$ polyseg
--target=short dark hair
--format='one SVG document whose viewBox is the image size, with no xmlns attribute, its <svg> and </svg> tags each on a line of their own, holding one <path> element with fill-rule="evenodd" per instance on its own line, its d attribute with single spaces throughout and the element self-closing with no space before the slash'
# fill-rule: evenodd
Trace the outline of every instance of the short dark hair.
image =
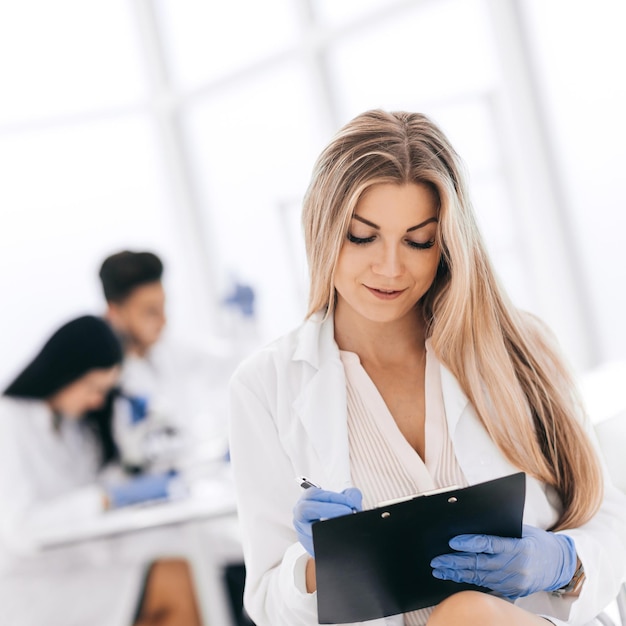
<svg viewBox="0 0 626 626">
<path fill-rule="evenodd" d="M 126 250 L 112 255 L 106 258 L 100 268 L 99 275 L 107 302 L 120 303 L 127 298 L 136 287 L 150 283 L 160 281 L 163 273 L 163 264 L 158 256 L 150 252 L 134 252 Z"/>
</svg>

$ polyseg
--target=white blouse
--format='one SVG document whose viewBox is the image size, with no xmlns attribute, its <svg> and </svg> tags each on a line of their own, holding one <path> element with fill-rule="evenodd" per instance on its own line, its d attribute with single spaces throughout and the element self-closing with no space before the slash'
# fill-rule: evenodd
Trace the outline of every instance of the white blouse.
<svg viewBox="0 0 626 626">
<path fill-rule="evenodd" d="M 425 461 L 421 458 L 404 437 L 375 385 L 361 364 L 357 354 L 340 350 L 341 359 L 345 370 L 347 390 L 348 432 L 351 477 L 354 485 L 363 492 L 363 509 L 373 509 L 381 501 L 407 496 L 452 485 L 467 486 L 467 481 L 457 461 L 448 431 L 440 379 L 440 367 L 428 357 L 429 345 L 427 340 L 426 346 L 425 399 Z M 404 626 L 423 626 L 432 611 L 432 607 L 404 614 Z"/>
</svg>

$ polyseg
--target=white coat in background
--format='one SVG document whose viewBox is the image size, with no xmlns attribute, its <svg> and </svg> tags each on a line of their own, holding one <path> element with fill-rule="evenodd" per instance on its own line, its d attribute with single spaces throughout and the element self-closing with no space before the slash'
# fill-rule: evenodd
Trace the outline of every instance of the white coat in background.
<svg viewBox="0 0 626 626">
<path fill-rule="evenodd" d="M 1 545 L 8 553 L 29 551 L 37 547 L 37 529 L 77 518 L 89 517 L 101 514 L 103 509 L 103 491 L 96 483 L 99 466 L 99 453 L 95 442 L 78 421 L 62 420 L 57 432 L 54 428 L 52 411 L 44 401 L 0 397 L 0 532 Z"/>
<path fill-rule="evenodd" d="M 145 569 L 144 561 L 128 559 L 123 563 L 116 562 L 110 551 L 98 546 L 81 545 L 43 552 L 38 551 L 38 532 L 49 527 L 103 514 L 102 490 L 97 484 L 99 461 L 98 450 L 93 440 L 77 422 L 62 420 L 58 431 L 54 429 L 52 412 L 43 401 L 28 400 L 0 397 L 0 623 L 14 626 L 130 626 Z"/>
<path fill-rule="evenodd" d="M 143 423 L 131 424 L 128 405 L 119 399 L 115 404 L 114 433 L 123 458 L 133 464 L 142 465 L 142 457 L 150 457 L 149 465 L 158 470 L 160 463 L 176 467 L 224 458 L 227 450 L 227 384 L 235 364 L 226 358 L 161 340 L 143 357 L 128 355 L 124 360 L 119 386 L 124 394 L 146 398 L 148 407 L 148 416 Z M 168 443 L 167 438 L 154 438 L 146 445 L 145 433 L 149 431 L 153 433 L 170 426 L 176 433 Z"/>
<path fill-rule="evenodd" d="M 345 375 L 334 336 L 333 321 L 313 317 L 293 332 L 276 341 L 242 363 L 231 380 L 231 450 L 247 574 L 245 605 L 257 626 L 312 626 L 317 623 L 316 594 L 306 594 L 305 567 L 308 555 L 299 542 L 292 526 L 292 510 L 302 492 L 294 477 L 304 475 L 329 490 L 340 491 L 351 486 L 348 443 Z M 616 595 L 626 570 L 626 499 L 607 479 L 603 503 L 598 513 L 583 527 L 565 531 L 573 540 L 588 577 L 578 598 L 558 598 L 547 592 L 540 592 L 516 601 L 517 605 L 538 614 L 550 615 L 556 624 L 583 625 L 593 619 Z M 453 375 L 441 365 L 441 380 L 447 422 L 457 458 L 470 485 L 517 472 L 491 440 Z M 528 476 L 524 523 L 547 529 L 557 520 L 559 503 L 554 491 Z M 399 626 L 404 622 L 401 615 L 366 623 Z"/>
</svg>

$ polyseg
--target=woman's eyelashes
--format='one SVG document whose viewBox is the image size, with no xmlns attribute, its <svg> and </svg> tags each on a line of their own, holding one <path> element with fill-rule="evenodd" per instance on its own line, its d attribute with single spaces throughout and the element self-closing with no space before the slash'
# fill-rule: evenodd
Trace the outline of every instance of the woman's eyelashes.
<svg viewBox="0 0 626 626">
<path fill-rule="evenodd" d="M 418 249 L 428 249 L 433 247 L 435 243 L 434 239 L 431 240 L 423 243 L 407 240 L 406 243 L 411 247 Z"/>
<path fill-rule="evenodd" d="M 352 234 L 349 231 L 347 236 L 349 241 L 352 243 L 359 245 L 370 243 L 375 240 L 375 236 L 366 237 L 366 238 L 357 237 Z"/>
<path fill-rule="evenodd" d="M 358 237 L 349 232 L 348 231 L 347 237 L 350 242 L 357 245 L 364 245 L 373 242 L 377 237 L 374 235 L 367 237 Z M 432 248 L 435 243 L 435 238 L 426 242 L 419 242 L 407 239 L 405 242 L 409 247 L 416 249 L 427 249 Z"/>
</svg>

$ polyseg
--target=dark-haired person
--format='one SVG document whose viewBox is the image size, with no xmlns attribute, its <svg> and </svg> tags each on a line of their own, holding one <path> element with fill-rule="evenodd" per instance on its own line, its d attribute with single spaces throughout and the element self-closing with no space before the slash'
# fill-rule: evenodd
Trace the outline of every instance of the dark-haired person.
<svg viewBox="0 0 626 626">
<path fill-rule="evenodd" d="M 37 551 L 39 534 L 51 526 L 69 524 L 101 514 L 107 509 L 167 497 L 172 478 L 171 474 L 153 474 L 122 480 L 105 469 L 113 467 L 117 454 L 111 431 L 111 392 L 118 379 L 123 356 L 120 343 L 107 322 L 95 316 L 81 316 L 63 325 L 53 334 L 34 358 L 6 389 L 0 399 L 0 599 L 1 613 L 13 625 L 80 623 L 67 617 L 74 614 L 83 623 L 103 623 L 75 613 L 82 600 L 77 597 L 63 614 L 54 614 L 52 607 L 60 607 L 59 598 L 76 593 L 75 583 L 97 603 L 100 574 L 88 568 L 78 576 L 72 571 L 69 580 L 56 569 L 47 568 L 53 558 Z M 164 602 L 163 597 L 153 598 L 155 585 L 160 586 L 163 578 L 185 579 L 180 562 L 156 563 L 150 572 L 141 609 L 145 617 L 155 601 Z M 144 573 L 143 563 L 129 568 L 117 572 L 117 601 L 122 602 L 129 589 L 137 595 Z M 191 586 L 187 584 L 188 593 L 170 605 L 191 615 L 196 611 Z M 42 580 L 47 590 L 46 595 L 37 594 L 36 610 L 28 604 L 33 600 L 28 597 Z M 138 599 L 130 596 L 126 626 L 130 621 Z M 116 596 L 104 598 L 116 602 Z"/>
<path fill-rule="evenodd" d="M 103 261 L 99 273 L 107 306 L 105 316 L 119 335 L 124 348 L 124 359 L 120 381 L 121 391 L 129 403 L 116 403 L 115 434 L 125 465 L 132 467 L 177 467 L 183 457 L 188 463 L 195 453 L 204 454 L 223 445 L 225 452 L 227 439 L 225 387 L 230 373 L 227 362 L 204 351 L 192 349 L 163 336 L 166 325 L 166 295 L 162 280 L 164 267 L 160 258 L 152 252 L 126 250 L 111 255 Z"/>
<path fill-rule="evenodd" d="M 162 284 L 163 264 L 158 256 L 150 252 L 121 251 L 106 258 L 102 264 L 99 273 L 107 305 L 106 316 L 120 337 L 127 357 L 145 358 L 159 340 L 166 324 L 165 305 L 165 292 Z"/>
</svg>

